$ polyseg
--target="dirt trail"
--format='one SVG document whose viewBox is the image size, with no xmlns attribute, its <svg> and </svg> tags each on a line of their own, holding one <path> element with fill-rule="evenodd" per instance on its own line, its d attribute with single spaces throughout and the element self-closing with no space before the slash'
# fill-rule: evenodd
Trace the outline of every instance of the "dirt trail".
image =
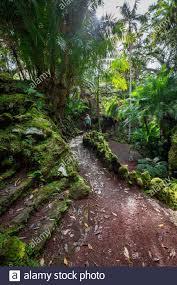
<svg viewBox="0 0 177 285">
<path fill-rule="evenodd" d="M 78 137 L 71 142 L 71 146 L 78 159 L 81 173 L 92 187 L 92 192 L 88 199 L 74 202 L 55 232 L 46 244 L 44 251 L 41 257 L 45 259 L 45 265 L 60 265 L 64 263 L 70 266 L 119 266 L 123 265 L 134 266 L 177 266 L 177 228 L 175 224 L 177 220 L 177 213 L 168 209 L 163 205 L 157 201 L 147 197 L 136 188 L 130 188 L 122 181 L 118 180 L 113 174 L 108 172 L 89 150 L 85 149 L 82 144 L 82 137 Z"/>
</svg>

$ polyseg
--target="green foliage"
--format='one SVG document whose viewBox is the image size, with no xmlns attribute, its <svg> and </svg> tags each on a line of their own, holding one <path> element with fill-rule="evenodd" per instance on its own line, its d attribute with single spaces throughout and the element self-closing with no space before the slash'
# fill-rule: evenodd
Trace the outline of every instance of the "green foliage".
<svg viewBox="0 0 177 285">
<path fill-rule="evenodd" d="M 137 171 L 141 172 L 148 171 L 148 173 L 152 176 L 150 177 L 155 177 L 166 178 L 168 176 L 168 172 L 167 163 L 162 161 L 160 161 L 156 159 L 153 160 L 149 159 L 143 159 L 138 161 Z"/>
<path fill-rule="evenodd" d="M 88 106 L 84 101 L 80 99 L 76 99 L 70 98 L 68 101 L 65 111 L 65 115 L 67 116 L 76 117 L 76 118 L 81 116 L 82 115 L 87 111 L 88 111 L 89 107 Z"/>
<path fill-rule="evenodd" d="M 159 154 L 159 144 L 158 146 L 160 139 L 160 129 L 158 125 L 155 120 L 148 123 L 148 127 L 147 125 L 143 125 L 139 128 L 135 129 L 132 134 L 132 141 L 135 146 L 142 151 L 142 150 L 151 155 L 155 155 Z"/>
<path fill-rule="evenodd" d="M 174 129 L 174 133 L 172 137 L 171 146 L 168 156 L 169 168 L 171 174 L 175 176 L 176 176 L 177 172 L 177 131 L 175 130 Z"/>
<path fill-rule="evenodd" d="M 163 146 L 165 143 L 170 141 L 171 131 L 177 123 L 177 101 L 176 76 L 171 72 L 169 72 L 163 67 L 161 71 L 156 76 L 152 75 L 148 76 L 145 81 L 134 90 L 131 100 L 131 105 L 129 100 L 124 100 L 118 109 L 118 113 L 117 117 L 127 126 L 130 121 L 132 126 L 133 131 L 132 138 L 132 142 L 136 145 L 144 152 L 148 155 L 153 156 L 164 156 L 165 160 L 167 158 L 164 155 Z"/>
<path fill-rule="evenodd" d="M 29 257 L 28 253 L 28 249 L 27 245 L 18 238 L 14 236 L 8 236 L 10 235 L 0 233 L 0 265 L 3 266 L 37 266 L 37 262 L 36 262 Z"/>
<path fill-rule="evenodd" d="M 154 5 L 149 9 L 149 17 L 150 31 L 148 35 L 148 37 L 150 40 L 151 46 L 156 53 L 157 57 L 158 58 L 165 54 L 167 49 L 169 53 L 169 57 L 165 59 L 169 66 L 177 68 L 175 66 L 177 62 L 177 48 L 176 50 L 177 42 L 176 36 L 177 32 L 177 27 L 176 14 L 177 4 L 175 0 L 160 0 Z M 159 51 L 157 47 L 161 47 Z"/>
<path fill-rule="evenodd" d="M 176 96 L 177 92 L 176 83 L 176 78 L 170 71 L 170 73 L 165 70 L 167 69 L 162 68 L 161 72 L 156 76 L 149 76 L 141 86 L 137 87 L 133 95 L 137 100 L 139 104 L 140 109 L 142 109 L 145 115 L 152 115 L 156 117 L 159 122 L 166 116 L 168 115 L 172 118 L 176 119 L 177 102 L 177 98 Z"/>
<path fill-rule="evenodd" d="M 129 70 L 129 63 L 125 56 L 121 56 L 123 57 L 118 58 L 112 62 L 109 73 L 109 78 L 110 76 L 113 86 L 117 89 L 115 90 L 119 90 L 126 91 L 128 88 L 128 83 L 127 85 L 126 75 Z"/>
<path fill-rule="evenodd" d="M 177 209 L 177 181 L 175 180 L 171 180 L 173 181 L 165 181 L 157 183 L 160 186 L 157 186 L 157 192 L 155 193 L 155 197 L 156 197 L 161 201 L 168 205 L 171 208 L 175 210 Z"/>
<path fill-rule="evenodd" d="M 158 191 L 159 192 L 164 190 L 163 189 L 165 186 L 165 182 L 160 178 L 153 178 L 151 181 L 149 187 L 151 189 L 145 192 L 152 197 L 153 196 L 157 196 Z"/>
</svg>

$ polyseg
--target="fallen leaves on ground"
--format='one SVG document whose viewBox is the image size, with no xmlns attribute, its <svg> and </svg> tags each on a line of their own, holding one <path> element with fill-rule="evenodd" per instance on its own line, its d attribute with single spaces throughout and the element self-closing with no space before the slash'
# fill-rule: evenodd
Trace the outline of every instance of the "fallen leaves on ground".
<svg viewBox="0 0 177 285">
<path fill-rule="evenodd" d="M 88 248 L 91 250 L 93 250 L 93 248 L 91 244 L 88 244 Z"/>
<path fill-rule="evenodd" d="M 68 262 L 67 258 L 65 256 L 64 259 L 64 263 L 67 267 L 69 263 Z"/>
<path fill-rule="evenodd" d="M 170 257 L 173 258 L 176 256 L 176 252 L 175 249 L 171 249 L 170 253 Z"/>
<path fill-rule="evenodd" d="M 129 261 L 130 259 L 130 257 L 128 249 L 125 247 L 124 248 L 124 255 Z"/>
<path fill-rule="evenodd" d="M 44 258 L 41 258 L 40 261 L 40 265 L 43 266 L 44 266 L 45 262 Z"/>
<path fill-rule="evenodd" d="M 84 223 L 85 227 L 88 228 L 89 227 L 87 223 Z"/>
</svg>

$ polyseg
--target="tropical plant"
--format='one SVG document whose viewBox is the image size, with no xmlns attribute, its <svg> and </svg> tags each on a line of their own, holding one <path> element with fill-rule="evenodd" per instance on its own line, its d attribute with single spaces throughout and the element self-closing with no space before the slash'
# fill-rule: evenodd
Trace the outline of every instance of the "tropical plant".
<svg viewBox="0 0 177 285">
<path fill-rule="evenodd" d="M 89 66 L 97 63 L 99 58 L 105 56 L 107 49 L 111 47 L 111 42 L 108 37 L 110 23 L 108 17 L 104 25 L 97 21 L 95 14 L 95 9 L 102 2 L 99 0 L 82 0 L 74 1 L 63 10 L 59 7 L 62 1 L 44 0 L 35 1 L 29 0 L 25 1 L 19 0 L 20 1 L 1 0 L 0 15 L 1 38 L 8 49 L 12 51 L 21 74 L 24 79 L 28 76 L 32 79 L 39 76 L 46 71 L 50 71 L 50 78 L 41 84 L 41 88 L 46 92 L 53 105 L 54 113 L 60 117 L 63 114 L 70 91 L 74 84 L 77 85 L 79 76 L 82 75 Z"/>
<path fill-rule="evenodd" d="M 132 87 L 133 75 L 132 55 L 134 46 L 136 45 L 137 39 L 138 27 L 138 23 L 143 21 L 144 19 L 143 15 L 137 14 L 138 5 L 140 0 L 135 0 L 132 10 L 128 2 L 124 2 L 123 6 L 119 6 L 122 18 L 122 19 L 117 22 L 115 29 L 115 31 L 119 36 L 123 42 L 124 47 L 126 50 L 128 58 L 129 64 L 129 95 L 130 101 L 129 99 L 129 104 L 131 104 Z M 128 138 L 130 142 L 131 134 L 131 120 L 129 120 L 129 131 Z"/>
</svg>

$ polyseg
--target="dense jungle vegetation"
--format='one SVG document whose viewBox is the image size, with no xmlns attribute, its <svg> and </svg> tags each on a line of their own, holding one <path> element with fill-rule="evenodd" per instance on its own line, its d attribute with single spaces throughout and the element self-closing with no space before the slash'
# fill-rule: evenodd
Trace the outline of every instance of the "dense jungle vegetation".
<svg viewBox="0 0 177 285">
<path fill-rule="evenodd" d="M 74 201 L 88 196 L 93 185 L 84 173 L 77 156 L 71 150 L 71 140 L 83 135 L 83 144 L 90 152 L 94 151 L 105 167 L 121 181 L 125 181 L 130 189 L 134 187 L 149 197 L 154 197 L 175 211 L 177 207 L 177 0 L 157 0 L 145 14 L 140 13 L 142 1 L 135 0 L 133 5 L 125 1 L 122 5 L 117 1 L 116 17 L 106 14 L 100 18 L 97 14 L 98 8 L 104 4 L 102 0 L 74 0 L 69 2 L 57 0 L 1 0 L 0 9 L 0 157 L 0 265 L 44 265 L 44 258 L 41 253 L 47 241 L 55 230 L 64 213 Z M 90 130 L 85 130 L 85 114 L 90 116 L 92 124 Z M 66 252 L 55 264 L 69 264 Z M 84 154 L 80 154 L 80 160 L 86 160 Z M 50 235 L 45 235 L 46 228 L 50 230 Z M 44 220 L 37 219 L 38 216 L 44 216 Z M 34 246 L 34 241 L 38 236 L 38 241 Z M 85 227 L 89 228 L 88 223 L 84 222 Z M 93 249 L 89 242 L 89 250 Z M 34 234 L 29 234 L 31 228 Z M 122 152 L 126 158 L 121 157 Z"/>
</svg>

